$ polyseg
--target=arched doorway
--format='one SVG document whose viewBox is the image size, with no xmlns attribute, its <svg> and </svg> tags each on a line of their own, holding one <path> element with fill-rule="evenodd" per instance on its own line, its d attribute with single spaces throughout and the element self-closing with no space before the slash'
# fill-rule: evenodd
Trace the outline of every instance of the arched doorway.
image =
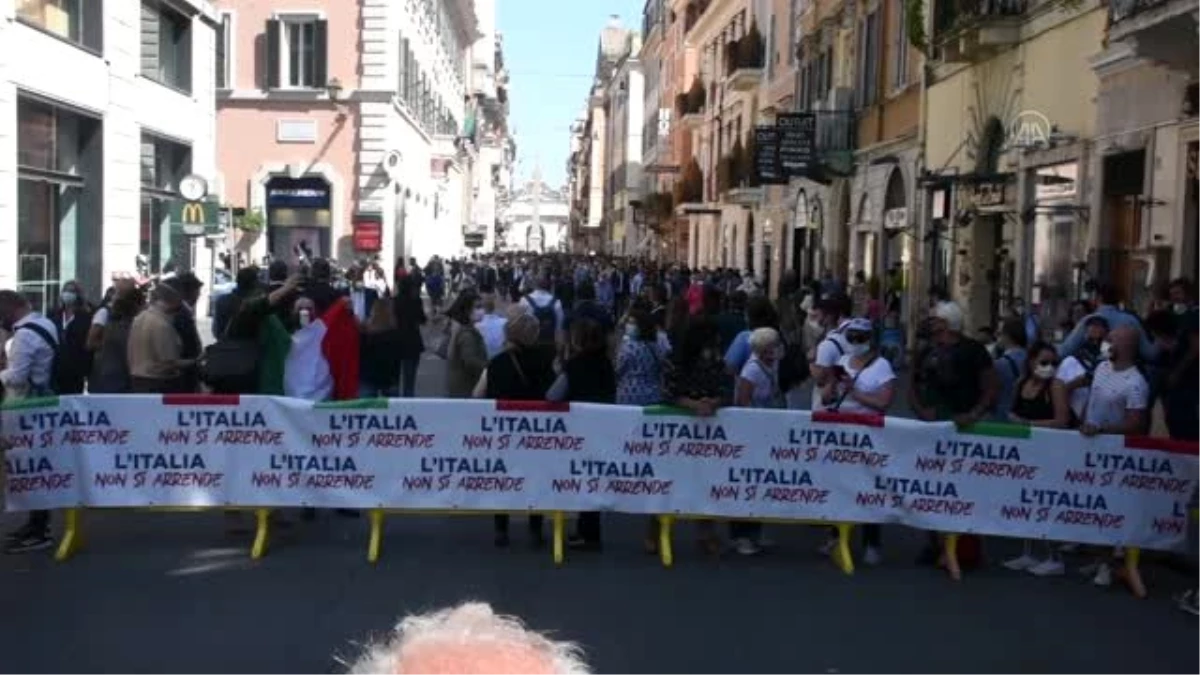
<svg viewBox="0 0 1200 675">
<path fill-rule="evenodd" d="M 872 204 L 868 193 L 864 192 L 860 197 L 857 210 L 852 221 L 855 234 L 856 248 L 854 266 L 856 270 L 861 272 L 869 278 L 875 275 L 877 263 L 877 236 L 876 225 L 872 216 Z"/>
<path fill-rule="evenodd" d="M 272 176 L 266 184 L 266 206 L 268 250 L 272 258 L 294 264 L 319 258 L 331 258 L 332 190 L 330 183 L 323 176 L 310 176 L 295 178 L 284 176 Z"/>
<path fill-rule="evenodd" d="M 883 204 L 883 222 L 885 239 L 881 272 L 885 277 L 891 269 L 902 268 L 907 257 L 905 253 L 910 239 L 906 234 L 905 228 L 908 221 L 906 190 L 902 171 L 898 168 L 894 168 L 889 175 L 885 190 Z"/>
</svg>

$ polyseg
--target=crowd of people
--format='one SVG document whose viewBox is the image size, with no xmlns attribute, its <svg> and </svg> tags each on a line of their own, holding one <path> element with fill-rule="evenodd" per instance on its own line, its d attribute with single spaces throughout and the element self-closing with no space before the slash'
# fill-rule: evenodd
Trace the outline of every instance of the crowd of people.
<svg viewBox="0 0 1200 675">
<path fill-rule="evenodd" d="M 899 378 L 902 357 L 881 345 L 881 327 L 899 316 L 901 285 L 892 273 L 884 285 L 857 278 L 847 285 L 829 275 L 802 281 L 789 272 L 772 299 L 753 275 L 641 261 L 555 254 L 548 256 L 486 256 L 463 260 L 399 261 L 389 277 L 377 263 L 361 263 L 341 273 L 321 258 L 294 269 L 282 261 L 238 271 L 235 290 L 214 302 L 212 345 L 203 348 L 194 311 L 203 284 L 190 273 L 176 273 L 147 288 L 119 278 L 94 307 L 76 283 L 67 283 L 54 310 L 41 315 L 16 291 L 0 291 L 0 322 L 7 333 L 0 381 L 6 401 L 45 394 L 210 392 L 285 395 L 313 400 L 414 396 L 422 356 L 426 351 L 446 360 L 445 389 L 432 395 L 497 399 L 574 401 L 634 405 L 671 404 L 705 416 L 727 406 L 913 415 L 924 420 L 951 420 L 962 426 L 993 419 L 1094 434 L 1150 434 L 1158 404 L 1167 436 L 1197 439 L 1198 384 L 1196 292 L 1189 279 L 1173 280 L 1161 301 L 1140 317 L 1122 308 L 1113 289 L 1099 286 L 1070 323 L 1043 329 L 1033 308 L 1018 307 L 976 338 L 968 336 L 961 307 L 935 290 L 919 329 L 910 378 Z M 754 555 L 769 544 L 759 523 L 735 522 L 724 541 L 711 524 L 700 524 L 700 542 L 706 550 Z M 50 546 L 49 514 L 36 512 L 8 540 L 9 552 L 30 551 Z M 1039 575 L 1063 574 L 1066 566 L 1057 548 L 1035 553 L 1030 549 L 1006 566 Z M 601 515 L 580 514 L 570 545 L 587 550 L 601 547 Z M 864 527 L 863 560 L 871 565 L 883 558 L 879 527 Z M 494 518 L 496 545 L 509 545 L 508 517 Z M 1109 583 L 1113 569 L 1102 559 L 1090 570 L 1097 584 Z M 542 543 L 542 522 L 534 516 L 527 523 L 533 543 Z M 979 556 L 968 536 L 960 549 L 967 566 Z M 924 562 L 937 563 L 938 542 L 931 535 Z M 645 545 L 652 550 L 658 540 L 651 524 Z M 896 409 L 904 397 L 912 411 Z"/>
</svg>

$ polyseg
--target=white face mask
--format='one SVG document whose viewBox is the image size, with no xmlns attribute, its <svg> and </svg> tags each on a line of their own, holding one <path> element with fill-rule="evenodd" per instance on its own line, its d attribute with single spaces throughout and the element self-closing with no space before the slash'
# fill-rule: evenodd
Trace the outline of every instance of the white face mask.
<svg viewBox="0 0 1200 675">
<path fill-rule="evenodd" d="M 1175 314 L 1185 314 L 1188 310 L 1188 306 L 1183 303 L 1175 303 L 1172 307 Z"/>
<path fill-rule="evenodd" d="M 64 305 L 72 305 L 76 302 L 78 295 L 73 291 L 63 291 L 61 294 L 61 300 Z"/>
<path fill-rule="evenodd" d="M 301 309 L 298 313 L 298 319 L 300 327 L 308 327 L 311 323 L 311 314 L 310 310 L 306 309 Z"/>
<path fill-rule="evenodd" d="M 1111 358 L 1112 348 L 1110 342 L 1104 341 L 1101 345 L 1099 350 L 1100 358 L 1106 360 Z"/>
<path fill-rule="evenodd" d="M 481 308 L 477 308 L 472 311 L 472 321 L 476 323 L 480 322 L 484 318 L 485 314 L 484 310 Z"/>
<path fill-rule="evenodd" d="M 1043 365 L 1039 365 L 1034 368 L 1033 372 L 1036 377 L 1043 380 L 1052 378 L 1056 372 L 1056 367 L 1052 364 L 1047 364 Z"/>
<path fill-rule="evenodd" d="M 847 353 L 853 356 L 862 356 L 870 351 L 870 343 L 858 343 L 856 344 L 849 344 L 847 348 Z"/>
</svg>

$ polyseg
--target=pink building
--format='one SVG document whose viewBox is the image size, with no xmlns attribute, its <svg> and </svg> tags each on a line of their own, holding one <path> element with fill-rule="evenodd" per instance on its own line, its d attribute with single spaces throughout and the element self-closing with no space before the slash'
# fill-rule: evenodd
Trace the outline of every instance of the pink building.
<svg viewBox="0 0 1200 675">
<path fill-rule="evenodd" d="M 266 255 L 296 263 L 300 256 L 333 258 L 342 262 L 377 254 L 388 264 L 397 257 L 455 254 L 461 247 L 465 186 L 469 186 L 472 155 L 455 150 L 455 138 L 463 128 L 468 71 L 464 58 L 477 35 L 472 0 L 392 2 L 385 0 L 294 0 L 284 5 L 263 0 L 219 0 L 215 3 L 222 22 L 217 44 L 217 161 L 222 198 L 232 207 L 245 210 L 237 248 L 255 263 Z"/>
</svg>

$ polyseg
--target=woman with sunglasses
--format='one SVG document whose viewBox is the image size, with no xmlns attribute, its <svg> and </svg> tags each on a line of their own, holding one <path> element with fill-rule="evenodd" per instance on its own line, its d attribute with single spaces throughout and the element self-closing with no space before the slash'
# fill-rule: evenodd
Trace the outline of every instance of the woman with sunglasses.
<svg viewBox="0 0 1200 675">
<path fill-rule="evenodd" d="M 1008 415 L 1009 420 L 1015 423 L 1047 428 L 1068 428 L 1070 419 L 1070 408 L 1065 384 L 1055 377 L 1058 367 L 1058 355 L 1054 346 L 1046 342 L 1037 342 L 1029 349 L 1023 376 L 1015 385 L 1011 410 Z M 1003 563 L 1009 570 L 1026 571 L 1038 576 L 1062 575 L 1066 568 L 1054 548 L 1047 545 L 1045 559 L 1040 560 L 1033 555 L 1033 540 L 1025 540 L 1022 555 Z"/>
<path fill-rule="evenodd" d="M 884 415 L 894 398 L 896 375 L 889 361 L 881 356 L 873 340 L 873 324 L 866 318 L 855 318 L 848 322 L 842 332 L 848 348 L 835 367 L 835 377 L 822 388 L 822 400 L 826 410 L 850 413 Z M 867 524 L 862 526 L 864 550 L 863 561 L 870 566 L 881 563 L 881 534 L 879 524 Z M 831 552 L 836 540 L 831 539 L 820 549 L 826 553 Z"/>
</svg>

